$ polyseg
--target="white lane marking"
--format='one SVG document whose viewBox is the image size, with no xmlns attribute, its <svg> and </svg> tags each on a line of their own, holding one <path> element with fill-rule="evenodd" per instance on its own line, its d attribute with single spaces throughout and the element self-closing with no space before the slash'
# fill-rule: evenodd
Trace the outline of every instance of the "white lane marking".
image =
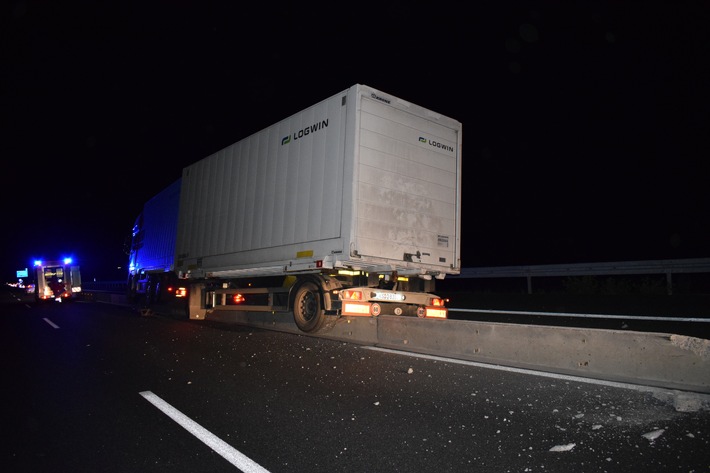
<svg viewBox="0 0 710 473">
<path fill-rule="evenodd" d="M 268 471 L 255 462 L 220 439 L 156 395 L 149 390 L 138 393 L 160 410 L 232 464 L 245 473 L 269 473 Z"/>
<path fill-rule="evenodd" d="M 575 376 L 533 370 L 471 361 L 423 354 L 413 353 L 378 347 L 364 346 L 360 348 L 378 351 L 409 356 L 418 358 L 422 358 L 460 364 L 485 368 L 551 378 L 614 387 L 654 393 L 667 393 L 673 390 L 640 385 Z"/>
<path fill-rule="evenodd" d="M 59 326 L 55 324 L 50 320 L 47 318 L 43 318 L 43 320 L 51 326 L 56 329 L 59 329 Z"/>
</svg>

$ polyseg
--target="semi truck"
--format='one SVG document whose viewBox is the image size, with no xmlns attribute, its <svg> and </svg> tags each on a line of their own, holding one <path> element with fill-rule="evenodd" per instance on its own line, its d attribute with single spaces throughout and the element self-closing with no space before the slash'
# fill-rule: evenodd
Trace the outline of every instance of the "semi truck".
<svg viewBox="0 0 710 473">
<path fill-rule="evenodd" d="M 148 307 L 155 299 L 182 300 L 189 319 L 203 319 L 216 311 L 261 311 L 292 313 L 295 324 L 303 332 L 327 331 L 342 317 L 376 317 L 383 315 L 446 319 L 448 313 L 443 299 L 435 294 L 435 282 L 460 271 L 462 124 L 456 120 L 363 84 L 356 84 L 183 168 L 179 179 L 145 203 L 133 229 L 129 260 L 129 295 Z"/>
<path fill-rule="evenodd" d="M 186 295 L 186 290 L 183 284 L 181 291 L 175 291 L 181 284 L 175 271 L 175 244 L 177 232 L 177 223 L 181 180 L 178 179 L 143 205 L 143 209 L 136 219 L 130 235 L 130 242 L 128 268 L 128 294 L 145 316 L 157 309 L 174 311 L 180 314 L 183 303 L 174 299 Z"/>
<path fill-rule="evenodd" d="M 80 266 L 73 264 L 72 258 L 66 258 L 60 261 L 49 261 L 37 260 L 34 262 L 35 282 L 35 301 L 49 301 L 53 300 L 58 302 L 75 300 L 80 296 L 82 291 Z"/>
</svg>

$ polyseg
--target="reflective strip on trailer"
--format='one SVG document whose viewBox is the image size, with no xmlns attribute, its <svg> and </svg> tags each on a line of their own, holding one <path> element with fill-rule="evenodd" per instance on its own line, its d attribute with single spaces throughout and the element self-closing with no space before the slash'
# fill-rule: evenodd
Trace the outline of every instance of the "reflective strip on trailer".
<svg viewBox="0 0 710 473">
<path fill-rule="evenodd" d="M 365 302 L 361 302 L 343 301 L 342 306 L 342 315 L 347 316 L 370 316 L 370 303 Z"/>
<path fill-rule="evenodd" d="M 433 318 L 446 319 L 448 310 L 446 308 L 436 307 L 426 307 L 425 312 L 425 318 Z"/>
</svg>

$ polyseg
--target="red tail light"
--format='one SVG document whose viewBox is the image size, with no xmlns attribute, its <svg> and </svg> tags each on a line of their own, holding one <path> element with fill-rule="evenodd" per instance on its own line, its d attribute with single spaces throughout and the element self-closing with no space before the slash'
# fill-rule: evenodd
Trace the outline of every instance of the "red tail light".
<svg viewBox="0 0 710 473">
<path fill-rule="evenodd" d="M 363 300 L 363 295 L 361 291 L 344 290 L 340 292 L 340 299 L 343 300 L 359 301 Z"/>
</svg>

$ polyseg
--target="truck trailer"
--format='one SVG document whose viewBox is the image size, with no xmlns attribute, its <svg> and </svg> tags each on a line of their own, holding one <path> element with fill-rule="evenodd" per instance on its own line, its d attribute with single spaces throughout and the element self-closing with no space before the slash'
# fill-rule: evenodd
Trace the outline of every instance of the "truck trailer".
<svg viewBox="0 0 710 473">
<path fill-rule="evenodd" d="M 146 302 L 159 297 L 183 297 L 188 318 L 205 319 L 211 312 L 224 310 L 292 312 L 297 327 L 304 332 L 327 331 L 341 317 L 392 315 L 432 318 L 447 318 L 445 302 L 434 293 L 435 281 L 460 272 L 462 123 L 374 88 L 357 84 L 183 168 L 181 178 L 145 204 L 134 228 L 129 265 L 129 294 Z"/>
</svg>

